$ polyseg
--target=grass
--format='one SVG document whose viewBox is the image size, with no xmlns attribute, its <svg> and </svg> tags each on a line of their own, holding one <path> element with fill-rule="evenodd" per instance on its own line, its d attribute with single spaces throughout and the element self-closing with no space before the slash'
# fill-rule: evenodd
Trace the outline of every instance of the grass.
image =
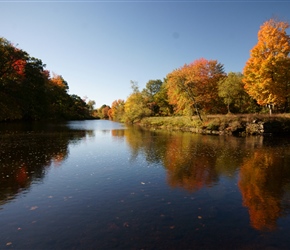
<svg viewBox="0 0 290 250">
<path fill-rule="evenodd" d="M 191 117 L 187 116 L 158 117 L 151 117 L 143 118 L 140 122 L 141 126 L 157 128 L 158 129 L 175 129 L 186 130 L 190 131 L 194 129 L 204 131 L 222 131 L 226 133 L 233 133 L 238 132 L 244 130 L 246 131 L 246 126 L 258 124 L 262 122 L 263 123 L 273 124 L 274 127 L 276 123 L 282 124 L 283 128 L 289 128 L 290 131 L 290 114 L 272 114 L 271 116 L 267 114 L 229 114 L 225 115 L 208 115 L 203 117 L 203 121 L 200 121 L 198 117 L 196 116 Z M 256 126 L 250 126 L 253 130 L 257 129 L 258 125 Z M 256 132 L 248 130 L 249 134 L 253 134 Z"/>
<path fill-rule="evenodd" d="M 201 124 L 201 122 L 198 118 L 194 117 L 191 120 L 190 117 L 182 116 L 173 116 L 171 117 L 151 117 L 143 118 L 140 123 L 140 125 L 145 126 L 150 126 L 162 128 L 176 127 L 180 128 L 189 127 L 193 127 L 195 128 L 200 126 Z"/>
</svg>

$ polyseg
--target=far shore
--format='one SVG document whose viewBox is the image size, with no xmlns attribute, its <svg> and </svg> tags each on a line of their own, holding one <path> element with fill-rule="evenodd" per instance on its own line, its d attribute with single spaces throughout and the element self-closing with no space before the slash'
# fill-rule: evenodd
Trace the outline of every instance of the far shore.
<svg viewBox="0 0 290 250">
<path fill-rule="evenodd" d="M 189 116 L 156 117 L 148 117 L 144 118 L 138 122 L 139 126 L 151 129 L 174 130 L 186 131 L 196 133 L 218 135 L 234 135 L 238 136 L 261 135 L 290 135 L 290 114 L 271 114 L 273 115 L 265 114 L 228 114 L 226 115 L 207 115 L 202 116 L 202 121 L 196 116 L 189 117 Z"/>
</svg>

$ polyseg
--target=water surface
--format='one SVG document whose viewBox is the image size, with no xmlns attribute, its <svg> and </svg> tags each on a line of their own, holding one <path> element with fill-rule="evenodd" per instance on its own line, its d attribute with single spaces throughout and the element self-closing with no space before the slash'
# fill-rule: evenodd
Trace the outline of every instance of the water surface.
<svg viewBox="0 0 290 250">
<path fill-rule="evenodd" d="M 187 133 L 156 131 L 146 131 L 136 127 L 126 127 L 118 122 L 99 121 L 76 121 L 60 124 L 0 124 L 0 249 L 201 249 L 288 249 L 290 245 L 289 233 L 290 229 L 290 145 L 289 138 L 212 136 Z"/>
</svg>

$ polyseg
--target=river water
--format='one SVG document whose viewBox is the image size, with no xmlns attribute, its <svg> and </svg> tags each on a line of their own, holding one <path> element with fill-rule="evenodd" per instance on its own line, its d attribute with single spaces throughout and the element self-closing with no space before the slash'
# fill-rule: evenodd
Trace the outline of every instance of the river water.
<svg viewBox="0 0 290 250">
<path fill-rule="evenodd" d="M 135 127 L 129 127 L 110 121 L 99 120 L 95 121 L 75 121 L 58 124 L 29 123 L 23 124 L 0 124 L 0 249 L 289 249 L 290 243 L 290 138 L 215 136 L 163 131 L 148 131 Z"/>
</svg>

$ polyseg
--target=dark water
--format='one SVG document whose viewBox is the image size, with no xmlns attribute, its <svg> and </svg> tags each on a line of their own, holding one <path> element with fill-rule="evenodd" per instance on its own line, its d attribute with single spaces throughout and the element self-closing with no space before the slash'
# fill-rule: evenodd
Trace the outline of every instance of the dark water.
<svg viewBox="0 0 290 250">
<path fill-rule="evenodd" d="M 56 125 L 50 124 L 0 124 L 0 249 L 290 249 L 290 138 L 257 137 L 241 138 L 222 136 L 207 136 L 184 133 L 146 131 L 136 128 L 127 128 L 120 124 L 108 121 L 82 121 Z"/>
</svg>

